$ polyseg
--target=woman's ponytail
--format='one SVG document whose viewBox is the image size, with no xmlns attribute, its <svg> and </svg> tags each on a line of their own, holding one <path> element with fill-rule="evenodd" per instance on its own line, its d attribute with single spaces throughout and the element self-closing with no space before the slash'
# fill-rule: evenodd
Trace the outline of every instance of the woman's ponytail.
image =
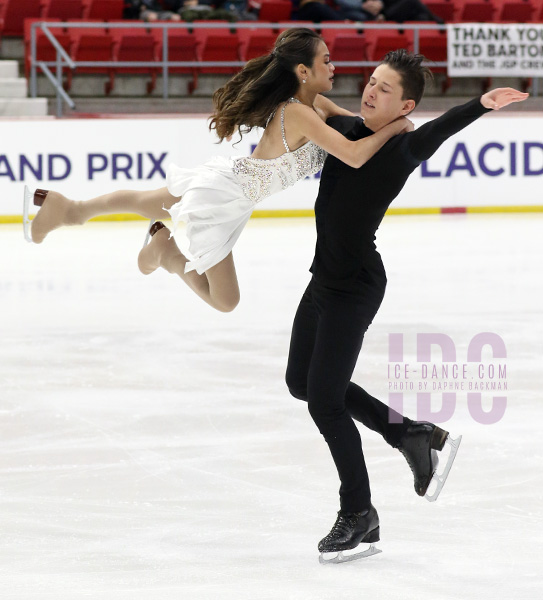
<svg viewBox="0 0 543 600">
<path fill-rule="evenodd" d="M 255 58 L 247 62 L 244 68 L 223 86 L 216 91 L 213 96 L 214 112 L 211 118 L 209 128 L 216 131 L 220 141 L 234 134 L 237 128 L 241 136 L 255 127 L 265 127 L 269 117 L 280 103 L 285 101 L 296 93 L 299 85 L 295 70 L 299 64 L 304 64 L 311 69 L 321 37 L 313 31 L 305 28 L 293 28 L 280 34 L 273 49 L 269 54 Z"/>
</svg>

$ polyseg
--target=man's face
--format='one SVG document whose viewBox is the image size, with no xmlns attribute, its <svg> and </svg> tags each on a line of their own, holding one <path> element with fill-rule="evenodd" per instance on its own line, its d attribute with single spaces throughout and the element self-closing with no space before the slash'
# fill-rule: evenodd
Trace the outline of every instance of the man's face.
<svg viewBox="0 0 543 600">
<path fill-rule="evenodd" d="M 381 64 L 376 68 L 364 90 L 361 103 L 361 114 L 365 121 L 366 126 L 373 131 L 377 131 L 394 120 L 409 113 L 415 106 L 414 100 L 402 100 L 403 90 L 401 83 L 401 77 L 399 73 L 387 65 Z"/>
</svg>

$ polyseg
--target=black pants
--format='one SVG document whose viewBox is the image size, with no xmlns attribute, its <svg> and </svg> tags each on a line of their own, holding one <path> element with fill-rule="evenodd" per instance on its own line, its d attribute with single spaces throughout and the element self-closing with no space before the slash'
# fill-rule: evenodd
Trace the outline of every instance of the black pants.
<svg viewBox="0 0 543 600">
<path fill-rule="evenodd" d="M 350 380 L 360 352 L 365 332 L 371 323 L 381 303 L 384 291 L 377 290 L 364 296 L 353 296 L 339 291 L 323 288 L 312 279 L 302 298 L 294 320 L 286 377 L 287 386 L 294 397 L 308 402 L 309 412 L 328 444 L 341 481 L 340 494 L 341 510 L 349 512 L 357 512 L 369 507 L 371 500 L 369 480 L 363 453 L 360 435 L 353 418 L 382 435 L 391 446 L 397 447 L 400 439 L 410 422 L 406 417 L 395 423 L 390 423 L 389 408 Z"/>
</svg>

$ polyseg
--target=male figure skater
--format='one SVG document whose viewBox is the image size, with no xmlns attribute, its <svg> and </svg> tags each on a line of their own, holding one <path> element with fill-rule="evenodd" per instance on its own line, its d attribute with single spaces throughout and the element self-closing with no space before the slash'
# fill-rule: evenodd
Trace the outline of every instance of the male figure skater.
<svg viewBox="0 0 543 600">
<path fill-rule="evenodd" d="M 331 532 L 319 544 L 321 562 L 325 562 L 322 553 L 340 552 L 333 562 L 351 559 L 343 556 L 342 551 L 355 548 L 362 542 L 372 543 L 379 540 L 379 519 L 371 500 L 370 487 L 359 434 L 353 418 L 382 435 L 387 443 L 401 451 L 414 473 L 416 493 L 425 495 L 436 468 L 436 452 L 443 449 L 448 433 L 432 424 L 416 422 L 389 411 L 387 406 L 350 381 L 361 347 L 364 334 L 374 317 L 383 299 L 386 283 L 385 270 L 374 243 L 376 231 L 389 205 L 401 190 L 410 174 L 434 153 L 445 140 L 488 112 L 526 99 L 527 95 L 510 88 L 499 88 L 452 110 L 416 130 L 392 138 L 362 168 L 354 169 L 330 155 L 325 162 L 315 207 L 317 234 L 316 252 L 311 269 L 313 276 L 303 296 L 294 321 L 286 378 L 291 395 L 308 402 L 310 414 L 328 444 L 340 478 L 340 511 Z M 334 116 L 326 122 L 353 141 L 372 134 L 398 117 L 408 115 L 421 100 L 429 70 L 421 65 L 423 57 L 399 50 L 388 53 L 372 75 L 362 97 L 361 108 L 362 117 Z M 354 557 L 366 556 L 378 551 L 371 546 L 369 550 Z M 449 467 L 456 449 L 453 444 Z M 438 484 L 438 493 L 444 482 L 443 478 Z"/>
</svg>

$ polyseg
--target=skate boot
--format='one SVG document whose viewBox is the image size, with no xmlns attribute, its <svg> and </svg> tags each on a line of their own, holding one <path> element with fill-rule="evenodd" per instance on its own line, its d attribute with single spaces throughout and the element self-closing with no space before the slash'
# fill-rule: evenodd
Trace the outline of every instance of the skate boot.
<svg viewBox="0 0 543 600">
<path fill-rule="evenodd" d="M 379 540 L 379 518 L 376 510 L 371 504 L 369 509 L 361 512 L 349 513 L 339 510 L 337 519 L 330 533 L 319 542 L 318 549 L 321 553 L 319 558 L 320 564 L 337 563 L 351 561 L 370 556 L 382 552 L 373 545 Z M 362 543 L 370 544 L 369 548 L 361 552 L 345 556 L 344 551 L 357 548 Z M 338 553 L 333 558 L 325 558 L 325 553 Z"/>
<path fill-rule="evenodd" d="M 50 232 L 62 226 L 83 224 L 82 218 L 77 208 L 77 203 L 70 200 L 58 193 L 37 188 L 33 194 L 25 185 L 24 193 L 23 218 L 24 236 L 27 241 L 40 244 Z M 32 201 L 35 206 L 41 207 L 34 219 L 30 222 L 29 213 L 29 208 Z"/>
<path fill-rule="evenodd" d="M 451 439 L 448 432 L 430 423 L 424 422 L 413 422 L 408 428 L 401 440 L 398 448 L 406 459 L 414 475 L 414 486 L 416 493 L 420 496 L 425 496 L 427 500 L 432 501 L 436 500 L 445 482 L 455 457 L 461 440 L 461 436 L 455 440 Z M 437 452 L 443 450 L 446 442 L 451 449 L 445 468 L 441 474 L 436 473 L 440 462 Z M 437 487 L 434 493 L 430 495 L 426 492 L 434 479 L 437 483 Z"/>
<path fill-rule="evenodd" d="M 163 258 L 164 254 L 168 252 L 170 246 L 175 247 L 175 251 L 179 252 L 173 239 L 170 239 L 170 231 L 160 220 L 152 224 L 148 232 L 148 236 L 150 240 L 149 244 L 144 245 L 138 256 L 138 266 L 141 272 L 146 275 L 151 273 L 161 266 L 161 262 Z M 157 236 L 156 234 L 161 230 L 165 230 Z"/>
</svg>

